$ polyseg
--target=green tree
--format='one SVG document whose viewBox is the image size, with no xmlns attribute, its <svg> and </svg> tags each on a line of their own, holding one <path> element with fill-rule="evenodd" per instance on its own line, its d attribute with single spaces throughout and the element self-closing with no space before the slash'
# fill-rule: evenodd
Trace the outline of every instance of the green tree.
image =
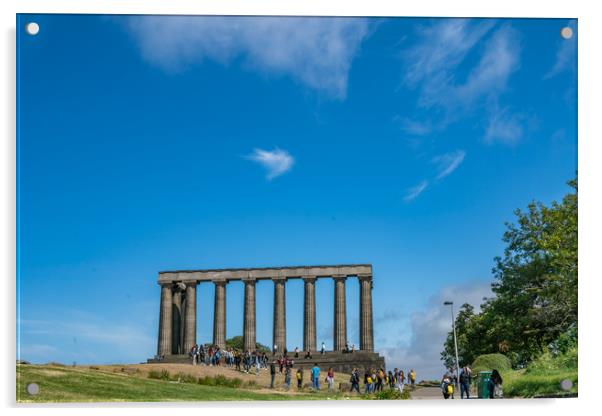
<svg viewBox="0 0 602 416">
<path fill-rule="evenodd" d="M 243 337 L 241 336 L 234 336 L 234 337 L 227 339 L 226 338 L 225 344 L 226 342 L 226 347 L 228 347 L 242 351 L 243 349 Z M 257 349 L 262 352 L 270 352 L 270 348 L 260 343 L 256 343 Z"/>
<path fill-rule="evenodd" d="M 480 314 L 474 314 L 473 308 L 462 308 L 456 321 L 458 332 L 458 346 L 461 364 L 470 362 L 470 358 L 482 354 L 500 352 L 510 357 L 514 365 L 525 365 L 547 348 L 563 349 L 568 341 L 576 345 L 578 267 L 577 252 L 577 179 L 568 183 L 574 191 L 567 194 L 560 203 L 554 201 L 549 207 L 539 202 L 531 202 L 525 211 L 515 210 L 516 222 L 506 224 L 507 229 L 502 240 L 507 244 L 502 257 L 495 257 L 495 265 L 492 271 L 495 279 L 491 286 L 495 296 L 482 303 Z M 447 363 L 453 352 L 453 333 L 449 333 L 445 342 L 441 360 Z"/>
</svg>

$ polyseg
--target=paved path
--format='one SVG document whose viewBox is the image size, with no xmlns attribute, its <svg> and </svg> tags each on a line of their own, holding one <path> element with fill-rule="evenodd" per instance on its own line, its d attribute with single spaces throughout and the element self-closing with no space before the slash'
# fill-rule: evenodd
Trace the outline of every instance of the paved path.
<svg viewBox="0 0 602 416">
<path fill-rule="evenodd" d="M 440 387 L 417 387 L 416 390 L 411 392 L 411 399 L 416 400 L 424 400 L 443 399 L 443 395 L 442 395 Z"/>
</svg>

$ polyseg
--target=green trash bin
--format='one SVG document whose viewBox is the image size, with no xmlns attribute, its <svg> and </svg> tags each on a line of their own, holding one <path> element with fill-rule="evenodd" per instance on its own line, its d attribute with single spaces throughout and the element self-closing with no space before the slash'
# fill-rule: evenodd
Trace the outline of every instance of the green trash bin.
<svg viewBox="0 0 602 416">
<path fill-rule="evenodd" d="M 478 373 L 477 384 L 477 392 L 478 398 L 488 398 L 489 394 L 488 389 L 488 383 L 492 373 L 491 371 L 482 371 Z"/>
</svg>

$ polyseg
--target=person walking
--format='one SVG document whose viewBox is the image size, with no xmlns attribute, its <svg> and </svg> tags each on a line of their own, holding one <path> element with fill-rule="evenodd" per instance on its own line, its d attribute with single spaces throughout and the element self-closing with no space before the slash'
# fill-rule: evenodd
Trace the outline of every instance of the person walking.
<svg viewBox="0 0 602 416">
<path fill-rule="evenodd" d="M 376 390 L 376 380 L 377 376 L 376 371 L 375 369 L 371 368 L 370 373 L 370 379 L 369 377 L 370 383 L 370 393 L 374 393 Z"/>
<path fill-rule="evenodd" d="M 286 388 L 287 392 L 288 391 L 290 390 L 291 376 L 291 370 L 290 366 L 286 366 L 284 376 L 284 381 Z"/>
<path fill-rule="evenodd" d="M 334 371 L 332 367 L 329 367 L 326 378 L 326 382 L 328 383 L 328 391 L 333 391 L 334 383 Z"/>
<path fill-rule="evenodd" d="M 405 376 L 403 372 L 403 370 L 400 370 L 398 374 L 398 388 L 400 393 L 402 393 L 404 388 Z"/>
<path fill-rule="evenodd" d="M 350 392 L 357 391 L 358 395 L 360 393 L 359 386 L 359 372 L 357 368 L 353 368 L 353 370 L 350 379 L 351 389 L 350 387 Z"/>
<path fill-rule="evenodd" d="M 270 375 L 271 379 L 270 388 L 272 389 L 274 388 L 274 384 L 276 372 L 276 362 L 273 360 L 270 364 Z"/>
<path fill-rule="evenodd" d="M 320 369 L 317 363 L 315 363 L 314 366 L 311 371 L 312 373 L 312 380 L 313 386 L 316 390 L 320 390 L 319 377 L 320 379 Z"/>
<path fill-rule="evenodd" d="M 190 354 L 189 352 L 192 361 L 192 365 L 196 365 L 197 363 L 197 347 L 195 344 L 191 349 Z"/>
<path fill-rule="evenodd" d="M 469 396 L 471 378 L 469 372 L 468 367 L 463 367 L 462 371 L 461 371 L 459 379 L 460 379 L 460 383 L 461 399 L 464 399 L 464 394 L 466 394 L 466 399 L 470 399 L 470 394 Z"/>
<path fill-rule="evenodd" d="M 502 383 L 503 381 L 501 376 L 497 369 L 494 369 L 490 377 L 487 385 L 488 389 L 488 395 L 490 399 L 498 398 L 502 398 Z"/>
<path fill-rule="evenodd" d="M 297 372 L 296 370 L 296 374 L 297 384 L 298 390 L 301 390 L 303 386 L 303 372 L 302 368 L 298 368 Z"/>
<path fill-rule="evenodd" d="M 413 390 L 415 388 L 416 374 L 412 368 L 409 374 L 410 382 Z"/>
</svg>

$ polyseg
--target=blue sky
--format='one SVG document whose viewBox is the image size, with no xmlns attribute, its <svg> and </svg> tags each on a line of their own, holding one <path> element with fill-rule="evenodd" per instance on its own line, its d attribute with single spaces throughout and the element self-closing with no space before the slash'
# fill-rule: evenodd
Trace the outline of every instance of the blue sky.
<svg viewBox="0 0 602 416">
<path fill-rule="evenodd" d="M 352 263 L 374 264 L 375 343 L 390 366 L 413 367 L 426 378 L 440 376 L 439 353 L 451 320 L 442 299 L 478 304 L 488 294 L 494 256 L 502 254 L 504 222 L 513 220 L 512 211 L 535 199 L 548 203 L 563 196 L 577 169 L 576 80 L 577 29 L 575 20 L 563 19 L 261 18 L 19 15 L 17 28 L 35 20 L 41 27 L 36 37 L 18 29 L 18 287 L 19 351 L 22 359 L 86 363 L 139 362 L 155 354 L 159 303 L 158 270 Z M 302 281 L 287 282 L 287 347 L 302 346 Z M 332 346 L 333 284 L 327 279 L 317 284 L 318 340 Z M 273 288 L 269 281 L 257 284 L 258 342 L 271 344 Z M 198 340 L 209 343 L 212 333 L 213 285 L 201 284 L 198 291 Z M 242 334 L 242 283 L 231 283 L 227 290 L 227 336 Z M 349 339 L 357 345 L 358 285 L 352 278 L 347 285 Z M 561 38 L 560 29 L 571 26 L 573 38 Z"/>
</svg>

